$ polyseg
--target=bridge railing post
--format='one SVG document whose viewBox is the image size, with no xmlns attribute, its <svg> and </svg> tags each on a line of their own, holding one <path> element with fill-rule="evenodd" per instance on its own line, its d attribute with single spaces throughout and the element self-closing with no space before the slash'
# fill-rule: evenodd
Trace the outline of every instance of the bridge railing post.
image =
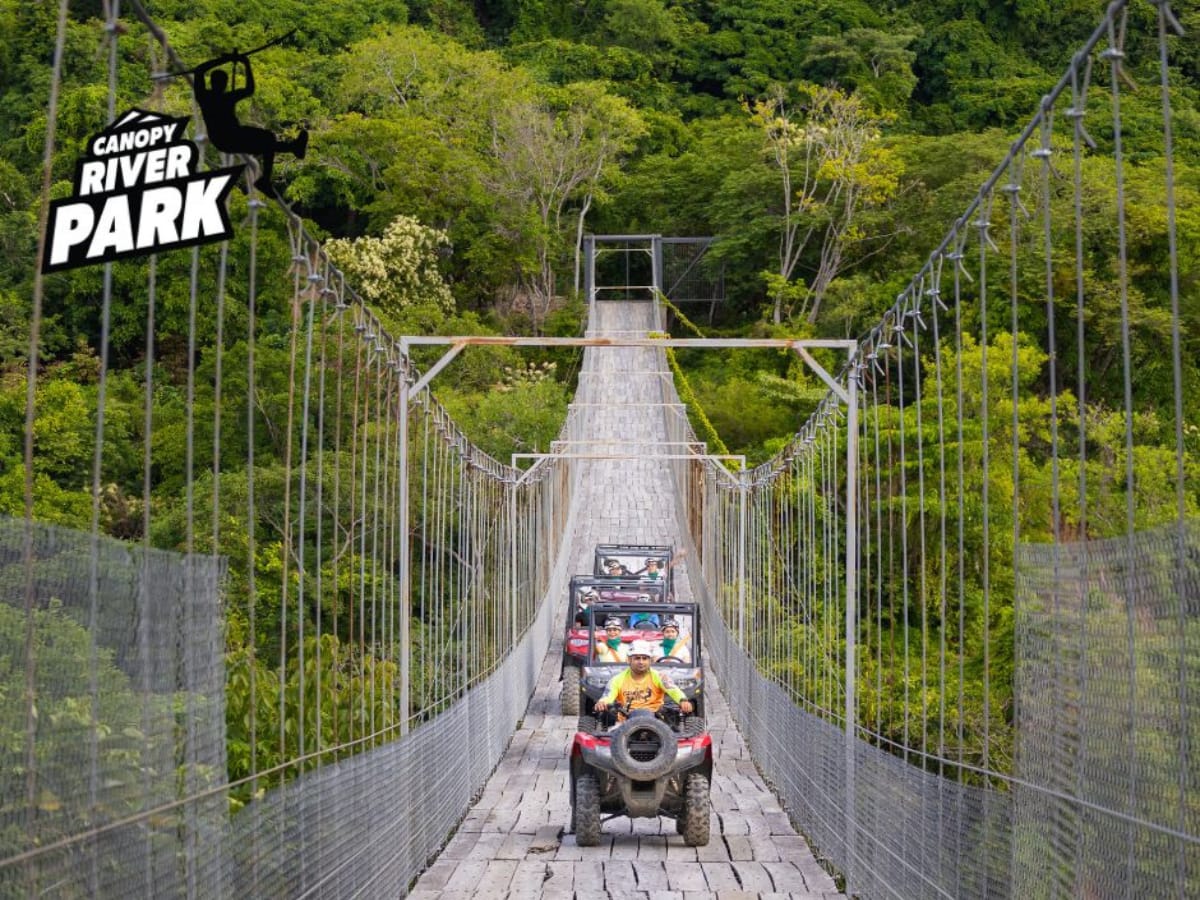
<svg viewBox="0 0 1200 900">
<path fill-rule="evenodd" d="M 399 447 L 398 532 L 399 537 L 398 564 L 400 635 L 400 735 L 407 734 L 410 715 L 411 691 L 410 621 L 411 617 L 411 554 L 409 510 L 409 468 L 408 439 L 410 358 L 406 347 L 402 343 L 399 395 L 399 428 L 398 443 Z"/>
<path fill-rule="evenodd" d="M 738 612 L 737 623 L 739 647 L 746 650 L 745 617 L 746 593 L 745 587 L 747 546 L 748 512 L 747 508 L 748 496 L 748 472 L 744 469 L 738 472 L 739 497 L 739 534 L 737 564 L 738 596 Z"/>
<path fill-rule="evenodd" d="M 856 725 L 856 658 L 858 555 L 857 535 L 858 529 L 857 512 L 858 494 L 857 490 L 859 438 L 858 433 L 858 414 L 857 369 L 852 355 L 848 371 L 846 466 L 845 566 L 845 744 L 846 788 L 845 821 L 845 860 L 846 894 L 851 895 L 850 883 L 855 855 L 855 842 L 857 826 L 855 781 Z"/>
</svg>

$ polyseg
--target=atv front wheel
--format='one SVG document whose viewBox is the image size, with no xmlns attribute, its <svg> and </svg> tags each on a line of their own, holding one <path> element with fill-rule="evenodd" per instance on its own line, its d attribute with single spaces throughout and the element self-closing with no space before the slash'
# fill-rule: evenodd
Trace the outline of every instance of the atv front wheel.
<svg viewBox="0 0 1200 900">
<path fill-rule="evenodd" d="M 568 665 L 562 672 L 561 703 L 561 714 L 565 716 L 577 716 L 580 712 L 580 671 L 578 667 Z"/>
<path fill-rule="evenodd" d="M 600 799 L 598 779 L 592 774 L 585 773 L 576 777 L 575 782 L 574 803 L 572 817 L 577 846 L 595 846 L 599 844 L 601 835 Z"/>
<path fill-rule="evenodd" d="M 710 839 L 710 791 L 708 778 L 704 774 L 695 772 L 687 775 L 683 801 L 683 808 L 677 821 L 677 830 L 683 835 L 686 846 L 706 846 Z"/>
</svg>

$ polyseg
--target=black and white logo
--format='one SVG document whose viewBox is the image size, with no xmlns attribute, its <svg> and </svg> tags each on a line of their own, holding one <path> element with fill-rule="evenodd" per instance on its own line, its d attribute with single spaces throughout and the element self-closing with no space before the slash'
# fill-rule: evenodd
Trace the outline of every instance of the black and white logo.
<svg viewBox="0 0 1200 900">
<path fill-rule="evenodd" d="M 42 269 L 45 273 L 227 239 L 233 232 L 224 201 L 244 166 L 197 172 L 201 154 L 195 144 L 183 137 L 188 117 L 175 118 L 133 108 L 88 142 L 88 154 L 77 163 L 74 196 L 51 203 L 46 252 Z"/>
</svg>

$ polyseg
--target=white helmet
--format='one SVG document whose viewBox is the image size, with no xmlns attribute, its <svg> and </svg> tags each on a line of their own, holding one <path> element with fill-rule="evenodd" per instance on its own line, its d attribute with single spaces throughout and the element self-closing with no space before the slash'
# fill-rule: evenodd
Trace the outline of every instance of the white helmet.
<svg viewBox="0 0 1200 900">
<path fill-rule="evenodd" d="M 629 657 L 641 655 L 639 656 L 655 657 L 655 647 L 651 642 L 644 640 L 634 640 L 630 646 L 627 654 Z"/>
</svg>

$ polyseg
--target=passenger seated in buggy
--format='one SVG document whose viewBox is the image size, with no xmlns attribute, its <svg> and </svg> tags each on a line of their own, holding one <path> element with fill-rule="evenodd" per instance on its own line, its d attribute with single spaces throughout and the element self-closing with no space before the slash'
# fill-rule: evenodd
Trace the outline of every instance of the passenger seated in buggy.
<svg viewBox="0 0 1200 900">
<path fill-rule="evenodd" d="M 691 635 L 686 633 L 681 636 L 679 624 L 675 619 L 669 618 L 662 625 L 662 637 L 656 662 L 673 661 L 686 665 L 691 663 L 691 651 L 689 646 Z"/>
<path fill-rule="evenodd" d="M 605 574 L 612 577 L 629 577 L 631 574 L 629 570 L 619 559 L 613 558 L 609 558 L 604 561 Z"/>
<path fill-rule="evenodd" d="M 577 608 L 575 619 L 576 624 L 581 625 L 585 624 L 587 620 L 586 612 L 591 605 L 600 601 L 601 597 L 597 590 L 593 587 L 587 586 L 581 590 L 578 597 Z"/>
<path fill-rule="evenodd" d="M 605 621 L 605 637 L 596 643 L 596 662 L 601 663 L 624 663 L 627 658 L 626 648 L 622 641 L 623 624 L 620 618 L 611 617 Z"/>
</svg>

